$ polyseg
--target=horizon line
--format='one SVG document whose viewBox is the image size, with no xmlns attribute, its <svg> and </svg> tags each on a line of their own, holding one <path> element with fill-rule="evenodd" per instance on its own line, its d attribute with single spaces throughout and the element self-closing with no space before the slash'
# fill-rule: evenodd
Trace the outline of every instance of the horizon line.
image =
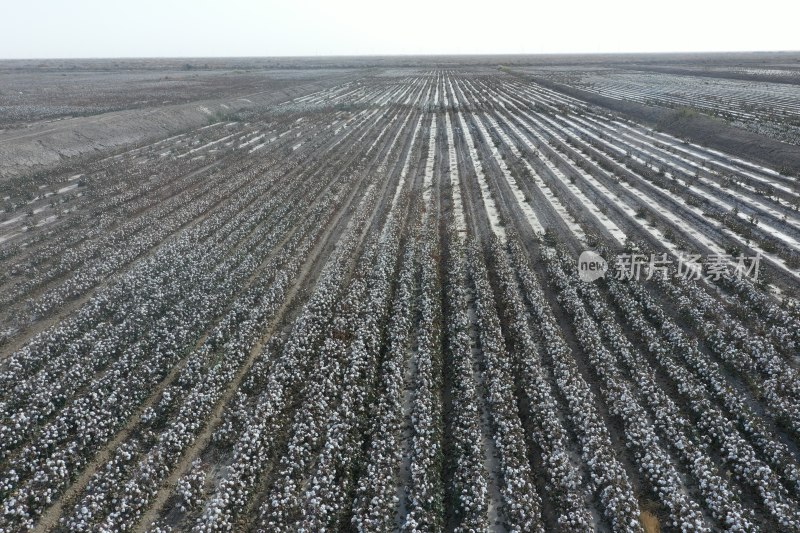
<svg viewBox="0 0 800 533">
<path fill-rule="evenodd" d="M 142 59 L 153 60 L 178 59 L 182 60 L 203 59 L 326 59 L 359 58 L 440 57 L 492 57 L 505 56 L 528 57 L 563 56 L 623 56 L 627 55 L 642 56 L 674 55 L 683 54 L 689 55 L 718 54 L 783 54 L 800 53 L 800 49 L 796 50 L 749 50 L 706 50 L 684 51 L 642 51 L 590 52 L 510 52 L 446 53 L 408 53 L 340 54 L 291 55 L 236 55 L 158 56 L 85 56 L 63 57 L 0 57 L 0 61 L 44 61 L 67 60 L 129 60 Z"/>
</svg>

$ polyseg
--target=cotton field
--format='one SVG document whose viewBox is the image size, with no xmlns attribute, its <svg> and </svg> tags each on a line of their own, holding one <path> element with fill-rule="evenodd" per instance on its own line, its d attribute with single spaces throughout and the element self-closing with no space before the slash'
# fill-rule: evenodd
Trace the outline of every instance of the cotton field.
<svg viewBox="0 0 800 533">
<path fill-rule="evenodd" d="M 526 70 L 487 64 L 438 64 L 306 74 L 282 97 L 249 103 L 227 92 L 199 105 L 190 93 L 171 96 L 200 121 L 151 131 L 140 139 L 76 154 L 53 166 L 14 171 L 0 185 L 0 531 L 519 532 L 800 531 L 800 181 L 797 171 L 664 130 L 537 80 Z M 573 74 L 570 83 L 611 98 L 679 107 L 685 97 L 711 113 L 774 130 L 799 113 L 796 85 L 779 90 L 734 79 L 693 86 L 684 74 Z M 608 269 L 598 280 L 583 281 L 578 256 L 595 250 Z M 102 112 L 125 107 L 103 84 Z M 258 78 L 250 74 L 241 82 L 250 93 L 258 91 Z M 5 121 L 29 120 L 28 106 Z M 13 129 L 0 133 L 0 144 L 20 135 Z"/>
</svg>

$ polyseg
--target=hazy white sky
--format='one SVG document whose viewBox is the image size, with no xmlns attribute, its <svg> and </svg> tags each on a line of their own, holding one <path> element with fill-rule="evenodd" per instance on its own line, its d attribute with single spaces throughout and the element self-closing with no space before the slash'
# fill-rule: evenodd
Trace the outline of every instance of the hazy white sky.
<svg viewBox="0 0 800 533">
<path fill-rule="evenodd" d="M 632 0 L 460 1 L 409 0 L 390 2 L 351 0 L 266 1 L 260 0 L 0 0 L 0 58 L 89 57 L 335 55 L 390 54 L 628 52 L 755 50 L 800 50 L 800 0 L 720 1 L 688 0 L 636 1 Z"/>
</svg>

